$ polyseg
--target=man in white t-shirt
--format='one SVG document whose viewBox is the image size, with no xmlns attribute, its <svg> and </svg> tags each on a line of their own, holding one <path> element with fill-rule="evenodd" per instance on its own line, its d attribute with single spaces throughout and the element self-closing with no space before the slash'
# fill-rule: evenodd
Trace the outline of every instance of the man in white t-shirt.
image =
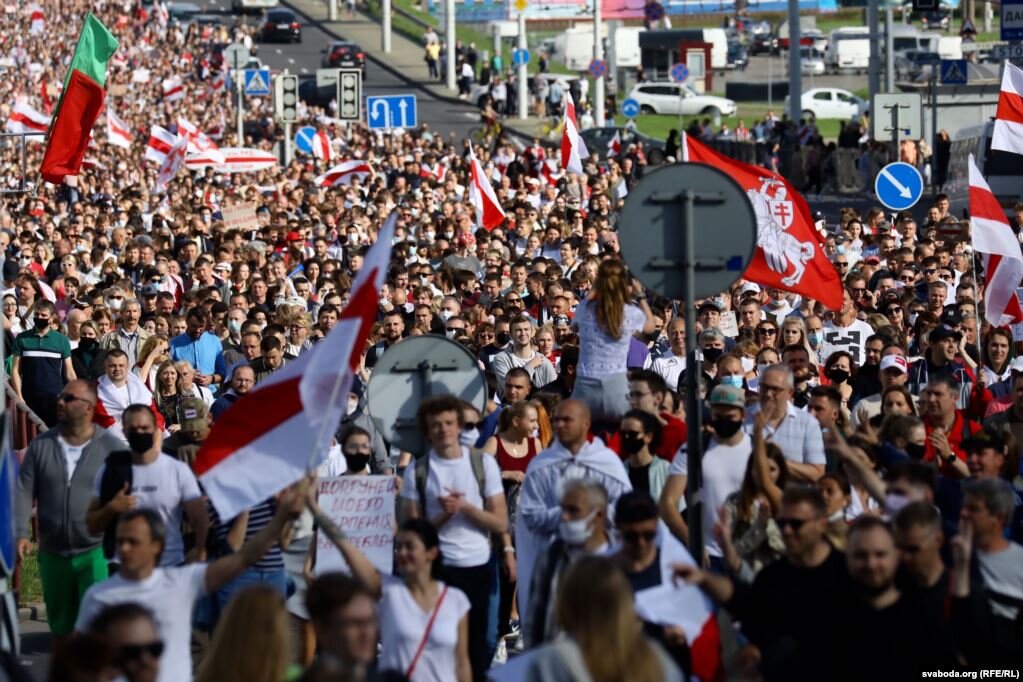
<svg viewBox="0 0 1023 682">
<path fill-rule="evenodd" d="M 702 473 L 701 500 L 703 504 L 702 525 L 705 549 L 713 567 L 723 570 L 723 552 L 712 531 L 718 520 L 718 512 L 730 494 L 740 489 L 752 448 L 752 440 L 743 430 L 745 411 L 745 390 L 733 386 L 719 385 L 712 390 L 709 400 L 711 410 L 708 425 L 714 430 L 702 458 Z M 688 473 L 688 450 L 684 445 L 679 450 L 672 463 L 659 503 L 661 517 L 675 536 L 683 542 L 688 543 L 689 537 L 688 526 L 679 511 L 679 502 L 686 489 Z"/>
<path fill-rule="evenodd" d="M 469 629 L 470 633 L 469 653 L 475 676 L 480 680 L 489 666 L 493 653 L 488 651 L 487 640 L 491 594 L 497 574 L 492 564 L 491 537 L 507 532 L 507 510 L 500 470 L 495 458 L 461 445 L 460 438 L 464 423 L 463 402 L 452 396 L 440 396 L 423 401 L 418 410 L 420 430 L 425 433 L 431 447 L 424 459 L 405 469 L 401 510 L 403 519 L 426 517 L 438 528 L 443 567 L 443 578 L 446 583 L 463 591 L 470 601 Z"/>
<path fill-rule="evenodd" d="M 865 322 L 857 318 L 857 310 L 849 290 L 845 287 L 844 291 L 842 308 L 834 319 L 824 325 L 823 332 L 822 357 L 826 358 L 836 351 L 845 351 L 851 354 L 857 366 L 863 365 L 866 357 L 865 346 L 867 339 L 874 334 L 873 328 Z"/>
<path fill-rule="evenodd" d="M 175 567 L 157 567 L 160 557 L 164 550 L 167 529 L 158 513 L 154 509 L 142 508 L 125 512 L 118 520 L 116 528 L 116 544 L 120 565 L 118 573 L 110 579 L 93 585 L 85 594 L 75 627 L 76 632 L 87 632 L 94 618 L 108 606 L 132 602 L 142 604 L 152 612 L 164 642 L 159 668 L 158 682 L 186 682 L 192 679 L 192 663 L 190 645 L 192 615 L 195 602 L 201 596 L 214 592 L 236 577 L 262 557 L 279 537 L 285 525 L 302 511 L 308 495 L 309 482 L 303 483 L 284 493 L 275 515 L 270 523 L 235 552 L 208 564 L 198 563 Z"/>
<path fill-rule="evenodd" d="M 534 332 L 532 322 L 524 316 L 518 316 L 510 321 L 511 348 L 495 355 L 492 360 L 492 367 L 499 385 L 503 385 L 505 377 L 510 369 L 514 367 L 521 367 L 529 373 L 532 385 L 538 387 L 544 386 L 556 380 L 557 375 L 552 364 L 546 357 L 533 347 L 532 342 Z"/>
<path fill-rule="evenodd" d="M 130 448 L 131 483 L 123 477 L 128 468 L 117 466 L 111 468 L 110 460 L 98 471 L 93 483 L 92 496 L 86 515 L 86 523 L 93 534 L 108 532 L 121 511 L 142 508 L 155 510 L 166 526 L 166 538 L 160 562 L 160 566 L 176 566 L 185 562 L 185 554 L 181 526 L 183 515 L 187 517 L 196 534 L 196 544 L 199 561 L 204 560 L 209 518 L 195 475 L 187 465 L 161 452 L 162 436 L 153 413 L 148 405 L 132 404 L 124 410 L 122 421 L 124 433 Z"/>
</svg>

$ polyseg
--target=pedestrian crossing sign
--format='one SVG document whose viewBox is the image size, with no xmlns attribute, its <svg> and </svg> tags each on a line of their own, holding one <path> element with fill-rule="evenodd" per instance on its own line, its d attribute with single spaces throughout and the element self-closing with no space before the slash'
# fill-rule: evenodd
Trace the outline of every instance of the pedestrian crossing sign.
<svg viewBox="0 0 1023 682">
<path fill-rule="evenodd" d="M 270 93 L 270 76 L 269 69 L 249 69 L 244 71 L 244 91 L 247 96 L 268 96 Z"/>
<path fill-rule="evenodd" d="M 968 80 L 966 60 L 942 60 L 940 66 L 940 80 L 942 85 L 966 85 Z"/>
</svg>

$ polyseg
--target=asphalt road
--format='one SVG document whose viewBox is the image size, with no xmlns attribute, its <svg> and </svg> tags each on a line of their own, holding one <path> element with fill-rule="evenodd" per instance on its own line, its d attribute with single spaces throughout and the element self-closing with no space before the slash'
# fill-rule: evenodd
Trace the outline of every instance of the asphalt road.
<svg viewBox="0 0 1023 682">
<path fill-rule="evenodd" d="M 479 125 L 478 110 L 468 105 L 456 104 L 438 99 L 425 90 L 410 84 L 368 60 L 363 83 L 363 96 L 377 96 L 415 93 L 417 97 L 419 123 L 426 122 L 432 130 L 447 135 L 453 133 L 459 138 L 467 136 L 470 129 Z M 303 27 L 303 42 L 296 44 L 259 43 L 257 56 L 266 66 L 276 70 L 288 69 L 292 73 L 303 75 L 314 75 L 317 69 L 321 67 L 322 52 L 329 43 L 335 40 L 315 24 L 306 22 Z M 209 9 L 230 15 L 230 0 L 209 0 Z M 246 22 L 258 22 L 257 15 L 246 16 Z"/>
</svg>

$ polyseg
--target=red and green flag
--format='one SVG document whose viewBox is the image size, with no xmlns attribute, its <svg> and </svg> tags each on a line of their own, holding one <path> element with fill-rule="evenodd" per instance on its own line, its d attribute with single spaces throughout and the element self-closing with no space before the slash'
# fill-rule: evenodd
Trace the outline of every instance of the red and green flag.
<svg viewBox="0 0 1023 682">
<path fill-rule="evenodd" d="M 44 179 L 54 184 L 61 184 L 66 176 L 79 174 L 89 140 L 91 131 L 104 105 L 107 62 L 117 49 L 118 42 L 105 26 L 90 12 L 85 20 L 50 130 L 47 145 L 40 170 Z"/>
</svg>

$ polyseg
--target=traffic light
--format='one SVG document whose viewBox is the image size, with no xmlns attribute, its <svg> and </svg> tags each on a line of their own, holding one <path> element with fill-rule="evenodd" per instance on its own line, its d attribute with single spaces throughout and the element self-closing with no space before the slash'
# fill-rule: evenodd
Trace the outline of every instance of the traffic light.
<svg viewBox="0 0 1023 682">
<path fill-rule="evenodd" d="M 939 8 L 939 0 L 912 0 L 912 8 L 914 12 L 922 12 L 937 11 Z"/>
<path fill-rule="evenodd" d="M 299 103 L 299 76 L 290 74 L 278 74 L 275 79 L 275 95 L 274 100 L 276 116 L 281 123 L 294 123 L 298 121 L 299 117 L 298 107 Z"/>
<path fill-rule="evenodd" d="M 338 73 L 337 88 L 338 119 L 352 121 L 361 121 L 361 87 L 362 73 L 360 69 L 340 69 Z"/>
</svg>

